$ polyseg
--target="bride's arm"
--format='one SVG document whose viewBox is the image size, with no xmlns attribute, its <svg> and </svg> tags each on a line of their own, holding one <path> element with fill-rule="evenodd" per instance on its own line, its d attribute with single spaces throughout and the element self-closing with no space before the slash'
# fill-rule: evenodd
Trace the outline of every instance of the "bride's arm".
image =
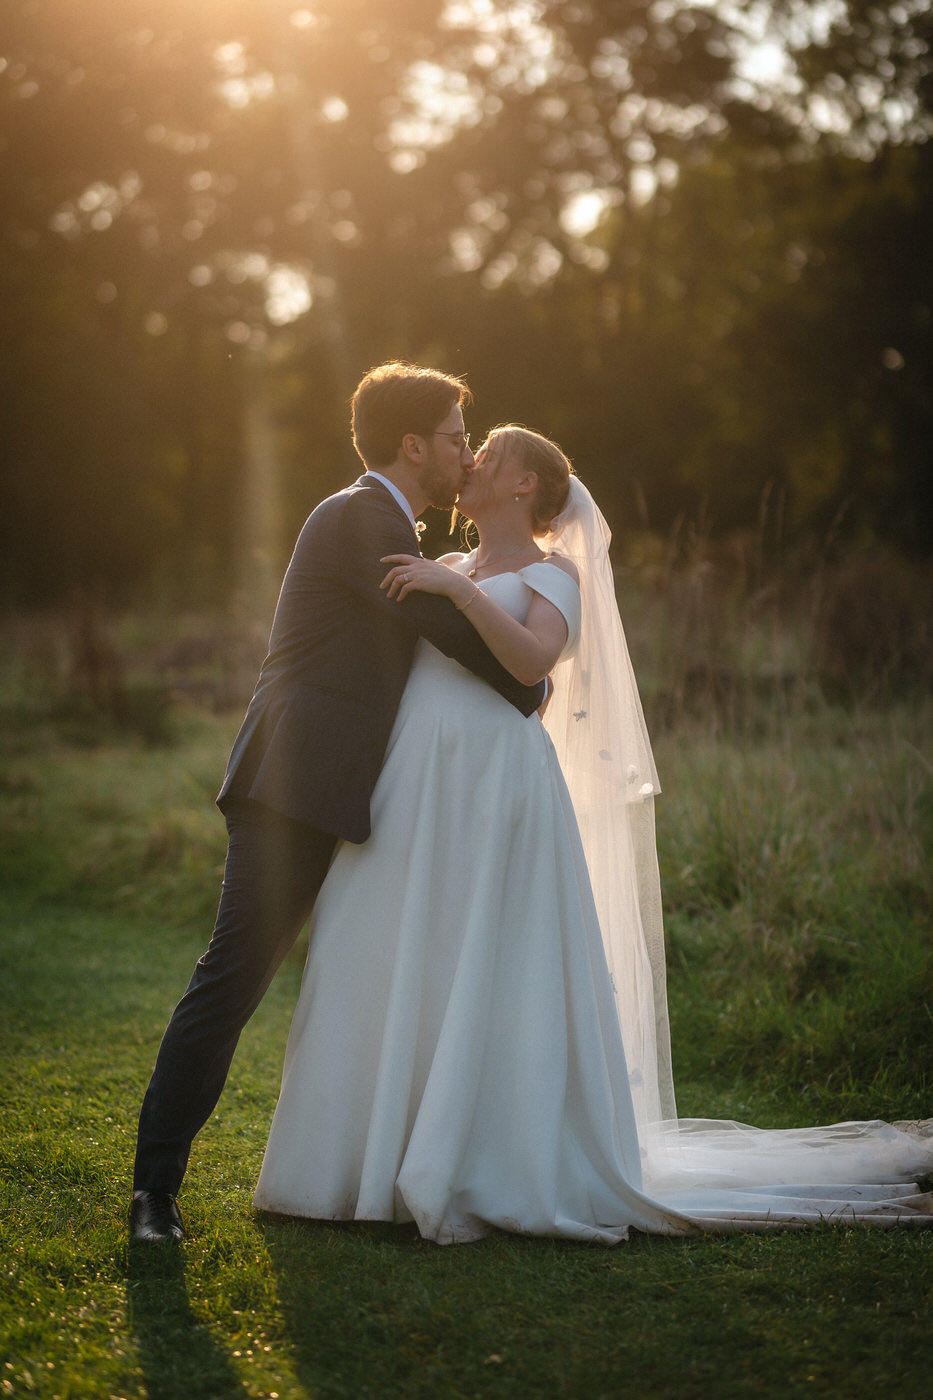
<svg viewBox="0 0 933 1400">
<path fill-rule="evenodd" d="M 458 609 L 463 612 L 497 659 L 521 684 L 532 685 L 547 676 L 563 650 L 568 638 L 567 623 L 558 609 L 539 594 L 534 595 L 524 622 L 520 623 L 498 605 L 469 578 L 439 562 L 416 557 L 395 555 L 384 558 L 381 562 L 394 565 L 381 584 L 389 596 L 401 601 L 411 591 L 423 591 L 441 594 L 450 598 Z M 570 561 L 552 557 L 552 562 L 576 578 L 576 568 Z"/>
</svg>

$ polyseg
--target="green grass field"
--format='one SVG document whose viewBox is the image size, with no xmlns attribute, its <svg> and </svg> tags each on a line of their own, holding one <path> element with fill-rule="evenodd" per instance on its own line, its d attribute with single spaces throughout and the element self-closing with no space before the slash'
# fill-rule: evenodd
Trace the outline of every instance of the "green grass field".
<svg viewBox="0 0 933 1400">
<path fill-rule="evenodd" d="M 0 1391 L 4 1395 L 86 1400 L 207 1397 L 560 1397 L 927 1396 L 933 1371 L 933 1230 L 825 1228 L 805 1233 L 685 1240 L 637 1237 L 616 1250 L 505 1236 L 441 1250 L 405 1228 L 272 1221 L 253 1214 L 251 1202 L 301 970 L 301 949 L 288 960 L 243 1038 L 221 1106 L 196 1145 L 182 1201 L 190 1238 L 182 1248 L 130 1249 L 125 1230 L 135 1117 L 162 1028 L 209 933 L 224 850 L 223 824 L 211 805 L 237 718 L 188 709 L 171 716 L 175 742 L 160 745 L 24 701 L 20 681 L 5 691 L 0 764 L 2 863 L 2 1289 L 0 1293 Z M 912 1118 L 933 1114 L 933 886 L 929 857 L 933 832 L 932 705 L 924 698 L 842 710 L 807 698 L 731 724 L 680 717 L 656 743 L 665 792 L 657 808 L 667 918 L 675 1069 L 681 1112 L 782 1126 L 850 1118 Z"/>
</svg>

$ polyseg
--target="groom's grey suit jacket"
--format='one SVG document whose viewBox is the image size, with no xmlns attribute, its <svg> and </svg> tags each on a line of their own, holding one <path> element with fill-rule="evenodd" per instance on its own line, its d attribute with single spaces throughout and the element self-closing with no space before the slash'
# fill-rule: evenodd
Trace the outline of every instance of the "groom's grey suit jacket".
<svg viewBox="0 0 933 1400">
<path fill-rule="evenodd" d="M 218 802 L 222 810 L 233 800 L 249 799 L 351 842 L 363 842 L 370 833 L 370 803 L 419 635 L 481 677 L 524 714 L 529 716 L 543 700 L 544 686 L 523 687 L 497 662 L 469 622 L 448 599 L 416 591 L 400 603 L 388 599 L 378 585 L 389 567 L 379 562 L 384 555 L 419 552 L 416 536 L 404 512 L 382 483 L 367 475 L 319 504 L 304 525 L 285 576 L 274 617 L 268 652 L 242 726 L 233 747 Z"/>
</svg>

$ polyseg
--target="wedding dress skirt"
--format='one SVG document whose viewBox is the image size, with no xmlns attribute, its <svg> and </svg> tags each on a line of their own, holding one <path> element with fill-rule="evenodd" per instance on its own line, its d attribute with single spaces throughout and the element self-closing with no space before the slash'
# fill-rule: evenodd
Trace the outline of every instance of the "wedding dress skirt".
<svg viewBox="0 0 933 1400">
<path fill-rule="evenodd" d="M 550 738 L 537 716 L 527 720 L 493 691 L 426 643 L 420 643 L 373 801 L 373 834 L 365 846 L 341 845 L 315 907 L 307 965 L 287 1047 L 282 1086 L 255 1195 L 255 1206 L 269 1212 L 331 1220 L 415 1221 L 421 1234 L 442 1243 L 473 1241 L 494 1229 L 616 1243 L 632 1229 L 665 1234 L 752 1228 L 827 1218 L 924 1219 L 916 1186 L 884 1184 L 933 1167 L 932 1141 L 881 1125 L 852 1151 L 852 1132 L 841 1151 L 782 1140 L 789 1175 L 775 1171 L 772 1154 L 776 1138 L 738 1125 L 645 1121 L 645 1075 L 628 1065 L 613 985 L 573 806 Z M 523 618 L 534 589 L 546 594 L 568 618 L 571 650 L 576 633 L 574 585 L 557 566 L 542 564 L 483 583 L 499 604 Z"/>
</svg>

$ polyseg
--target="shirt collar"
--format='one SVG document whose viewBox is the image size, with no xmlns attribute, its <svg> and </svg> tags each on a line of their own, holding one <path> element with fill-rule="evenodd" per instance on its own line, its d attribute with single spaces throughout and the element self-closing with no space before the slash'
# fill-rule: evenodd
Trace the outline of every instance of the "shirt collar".
<svg viewBox="0 0 933 1400">
<path fill-rule="evenodd" d="M 395 484 L 380 473 L 371 469 L 367 469 L 367 475 L 381 482 L 387 489 L 405 513 L 417 535 L 415 519 L 412 509 L 407 499 L 401 491 Z"/>
</svg>

